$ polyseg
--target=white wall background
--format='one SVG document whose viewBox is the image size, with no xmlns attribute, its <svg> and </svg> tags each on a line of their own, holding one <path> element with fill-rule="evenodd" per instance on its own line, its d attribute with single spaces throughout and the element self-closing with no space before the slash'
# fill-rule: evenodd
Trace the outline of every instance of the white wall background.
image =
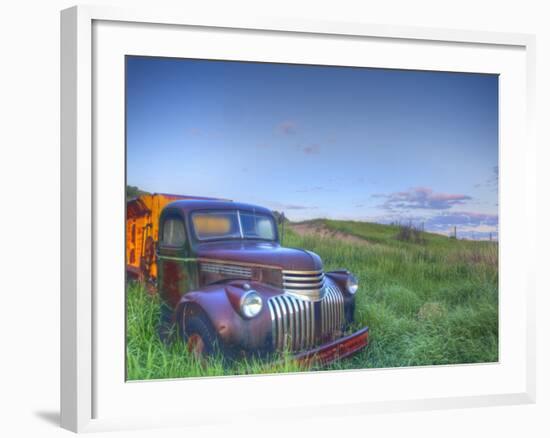
<svg viewBox="0 0 550 438">
<path fill-rule="evenodd" d="M 0 21 L 0 279 L 0 435 L 8 437 L 70 435 L 57 427 L 59 413 L 59 47 L 59 10 L 74 5 L 70 0 L 28 1 L 2 3 Z M 455 2 L 437 0 L 363 1 L 341 0 L 335 2 L 278 0 L 266 2 L 241 0 L 200 2 L 156 0 L 155 7 L 189 7 L 218 12 L 239 10 L 254 15 L 270 15 L 318 19 L 531 33 L 537 34 L 537 108 L 539 201 L 538 254 L 538 401 L 536 405 L 444 411 L 374 415 L 358 418 L 310 420 L 284 425 L 276 429 L 258 430 L 229 426 L 221 430 L 206 426 L 201 430 L 118 432 L 107 436 L 171 436 L 178 434 L 209 436 L 295 436 L 299 434 L 326 436 L 424 436 L 428 437 L 499 436 L 550 436 L 549 321 L 547 314 L 550 305 L 548 281 L 543 279 L 549 258 L 544 249 L 550 247 L 546 223 L 549 179 L 547 171 L 549 161 L 550 15 L 544 1 L 463 0 Z M 152 5 L 153 1 L 95 1 L 95 3 L 127 6 Z"/>
</svg>

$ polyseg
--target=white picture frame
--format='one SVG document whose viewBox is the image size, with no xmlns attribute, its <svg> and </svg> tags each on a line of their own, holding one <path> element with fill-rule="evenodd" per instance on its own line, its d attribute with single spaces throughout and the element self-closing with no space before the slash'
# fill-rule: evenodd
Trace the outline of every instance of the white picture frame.
<svg viewBox="0 0 550 438">
<path fill-rule="evenodd" d="M 217 423 L 230 422 L 237 414 L 250 420 L 288 418 L 412 410 L 528 403 L 535 401 L 535 330 L 534 287 L 535 195 L 535 146 L 533 136 L 534 68 L 535 38 L 530 35 L 300 20 L 235 16 L 199 16 L 190 11 L 134 10 L 80 5 L 61 12 L 61 420 L 61 426 L 75 432 L 201 424 L 214 418 Z M 117 292 L 105 294 L 105 282 L 119 284 L 124 266 L 124 256 L 117 262 L 123 242 L 114 225 L 123 215 L 124 191 L 109 193 L 108 189 L 119 183 L 125 144 L 119 143 L 124 79 L 120 74 L 120 54 L 178 54 L 183 44 L 169 44 L 173 38 L 194 38 L 197 33 L 192 55 L 208 58 L 217 55 L 231 59 L 299 61 L 305 48 L 319 62 L 347 63 L 336 51 L 336 47 L 350 48 L 348 55 L 359 47 L 371 50 L 373 66 L 488 72 L 501 74 L 501 139 L 500 190 L 501 240 L 500 315 L 501 355 L 497 364 L 467 365 L 267 376 L 251 376 L 126 383 L 119 365 L 124 362 L 124 307 Z M 181 406 L 172 410 L 148 405 L 147 400 L 165 400 L 168 407 L 170 396 L 184 385 L 188 394 L 204 398 L 218 389 L 254 395 L 252 404 L 243 396 L 228 410 L 221 404 Z M 284 397 L 287 384 L 301 389 L 291 403 Z M 279 55 L 276 47 L 289 47 L 290 41 L 298 42 L 296 52 Z M 371 392 L 350 391 L 367 381 Z M 110 241 L 116 248 L 111 257 L 105 252 Z M 324 45 L 322 54 L 314 49 L 320 40 Z M 229 32 L 221 42 L 219 32 Z M 518 236 L 520 224 L 527 224 Z M 261 397 L 269 390 L 270 399 Z M 147 38 L 140 38 L 147 28 Z"/>
</svg>

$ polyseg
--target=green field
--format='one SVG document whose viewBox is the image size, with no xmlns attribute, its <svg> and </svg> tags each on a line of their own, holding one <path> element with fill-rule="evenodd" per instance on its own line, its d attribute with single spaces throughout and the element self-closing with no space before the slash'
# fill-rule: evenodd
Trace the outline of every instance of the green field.
<svg viewBox="0 0 550 438">
<path fill-rule="evenodd" d="M 358 278 L 360 286 L 357 296 L 356 319 L 358 326 L 368 325 L 370 329 L 370 344 L 367 349 L 353 357 L 332 365 L 329 369 L 349 369 L 492 362 L 498 361 L 498 245 L 493 242 L 458 240 L 428 233 L 417 233 L 417 239 L 400 240 L 400 227 L 362 222 L 319 220 L 301 224 L 319 234 L 298 233 L 295 225 L 286 225 L 283 246 L 298 247 L 314 251 L 322 257 L 326 271 L 342 268 L 350 269 Z M 300 371 L 287 356 L 275 365 L 256 361 L 245 361 L 225 367 L 219 358 L 212 358 L 207 365 L 197 363 L 186 351 L 180 341 L 166 347 L 158 338 L 156 328 L 159 312 L 158 298 L 147 294 L 139 284 L 129 284 L 127 298 L 127 375 L 129 380 Z"/>
</svg>

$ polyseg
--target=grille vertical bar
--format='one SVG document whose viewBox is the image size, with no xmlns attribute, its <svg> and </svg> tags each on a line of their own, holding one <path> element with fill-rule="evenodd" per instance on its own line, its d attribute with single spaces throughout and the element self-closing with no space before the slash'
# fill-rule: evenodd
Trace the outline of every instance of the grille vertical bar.
<svg viewBox="0 0 550 438">
<path fill-rule="evenodd" d="M 342 293 L 338 287 L 331 281 L 326 281 L 325 288 L 326 288 L 325 297 L 321 302 L 321 313 L 322 317 L 321 326 L 321 335 L 324 337 L 334 337 L 334 335 L 342 331 L 345 322 L 344 303 L 344 298 Z"/>
<path fill-rule="evenodd" d="M 281 351 L 287 349 L 291 351 L 298 351 L 313 347 L 315 340 L 314 332 L 315 320 L 313 303 L 297 299 L 288 295 L 280 295 L 272 297 L 268 301 L 268 306 L 271 317 L 272 327 L 272 344 L 274 349 Z"/>
<path fill-rule="evenodd" d="M 316 335 L 315 303 L 307 300 L 302 300 L 289 294 L 284 294 L 271 297 L 268 301 L 268 306 L 271 318 L 272 328 L 272 345 L 275 350 L 281 351 L 285 350 L 298 351 L 312 348 L 317 344 L 319 339 Z M 318 304 L 320 322 L 319 333 L 322 338 L 333 337 L 341 332 L 345 321 L 344 312 L 344 298 L 342 292 L 334 283 L 327 279 L 325 283 L 325 297 Z"/>
</svg>

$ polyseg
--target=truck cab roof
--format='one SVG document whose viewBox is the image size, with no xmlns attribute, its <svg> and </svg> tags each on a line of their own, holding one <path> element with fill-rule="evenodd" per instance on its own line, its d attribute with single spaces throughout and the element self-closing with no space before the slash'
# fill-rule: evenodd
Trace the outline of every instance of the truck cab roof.
<svg viewBox="0 0 550 438">
<path fill-rule="evenodd" d="M 272 211 L 267 208 L 251 204 L 222 200 L 185 199 L 169 203 L 164 209 L 167 214 L 170 211 L 174 212 L 176 210 L 180 213 L 185 215 L 193 211 L 206 210 L 243 210 L 266 214 L 273 216 Z"/>
</svg>

